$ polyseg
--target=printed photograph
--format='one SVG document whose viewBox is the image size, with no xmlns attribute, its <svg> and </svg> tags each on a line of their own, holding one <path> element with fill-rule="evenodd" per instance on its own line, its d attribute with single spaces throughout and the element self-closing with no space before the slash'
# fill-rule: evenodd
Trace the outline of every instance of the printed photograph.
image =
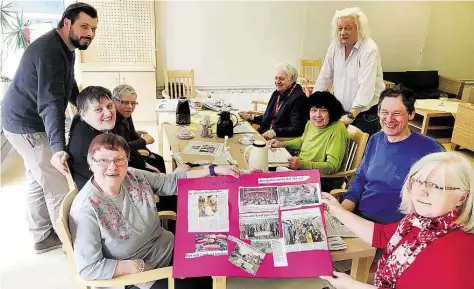
<svg viewBox="0 0 474 289">
<path fill-rule="evenodd" d="M 292 186 L 284 186 L 278 187 L 279 206 L 283 208 L 294 207 L 309 205 L 312 205 L 320 203 L 320 185 L 317 183 L 313 184 L 308 184 Z"/>
<path fill-rule="evenodd" d="M 290 251 L 299 251 L 321 249 L 327 249 L 327 240 L 323 226 L 319 208 L 311 208 L 307 209 L 290 211 L 282 211 L 282 228 L 285 244 Z"/>
<path fill-rule="evenodd" d="M 217 214 L 217 195 L 215 194 L 208 194 L 210 195 L 206 195 L 198 196 L 198 207 L 199 217 L 209 217 L 216 216 Z"/>
<path fill-rule="evenodd" d="M 204 153 L 208 153 L 213 154 L 215 150 L 215 147 L 213 145 L 209 145 L 205 144 L 201 146 L 200 151 L 200 152 Z"/>
<path fill-rule="evenodd" d="M 255 275 L 259 267 L 260 266 L 265 255 L 265 253 L 255 250 L 250 247 L 245 245 L 246 244 L 237 243 L 236 247 L 232 253 L 229 258 L 229 262 L 249 273 Z"/>
<path fill-rule="evenodd" d="M 256 212 L 270 210 L 278 210 L 278 195 L 276 187 L 257 187 L 253 188 L 249 187 L 239 188 L 239 204 L 242 212 Z"/>
<path fill-rule="evenodd" d="M 228 247 L 227 240 L 227 236 L 223 234 L 201 234 L 195 236 L 195 252 L 223 251 L 227 251 Z"/>
<path fill-rule="evenodd" d="M 258 239 L 277 239 L 280 237 L 279 230 L 279 225 L 278 215 L 275 213 L 276 217 L 272 218 L 246 218 L 242 216 L 240 218 L 240 238 L 243 239 L 253 240 Z"/>
<path fill-rule="evenodd" d="M 269 240 L 251 240 L 251 246 L 260 251 L 266 253 L 272 253 L 271 241 Z"/>
</svg>

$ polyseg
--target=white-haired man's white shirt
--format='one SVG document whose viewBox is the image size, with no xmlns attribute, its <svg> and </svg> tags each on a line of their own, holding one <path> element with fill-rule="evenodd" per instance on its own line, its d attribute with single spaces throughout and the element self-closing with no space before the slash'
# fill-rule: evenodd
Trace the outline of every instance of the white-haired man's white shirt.
<svg viewBox="0 0 474 289">
<path fill-rule="evenodd" d="M 381 93 L 385 88 L 382 71 L 381 58 L 377 45 L 372 39 L 368 38 L 363 40 L 359 40 L 354 46 L 347 60 L 345 58 L 345 46 L 333 40 L 328 49 L 322 68 L 315 85 L 313 91 L 322 91 L 327 90 L 332 82 L 334 87 L 334 94 L 339 101 L 343 104 L 345 111 L 350 111 L 351 108 L 356 108 L 363 107 L 362 111 L 366 111 L 372 106 L 377 104 Z"/>
</svg>

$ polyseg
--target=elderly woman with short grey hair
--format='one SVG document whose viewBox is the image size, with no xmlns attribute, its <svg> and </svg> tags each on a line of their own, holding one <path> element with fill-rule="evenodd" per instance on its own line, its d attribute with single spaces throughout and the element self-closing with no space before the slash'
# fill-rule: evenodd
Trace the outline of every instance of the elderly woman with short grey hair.
<svg viewBox="0 0 474 289">
<path fill-rule="evenodd" d="M 241 112 L 240 115 L 243 119 L 255 124 L 260 125 L 258 132 L 262 134 L 265 139 L 269 140 L 278 137 L 298 137 L 302 135 L 304 130 L 308 115 L 308 110 L 306 107 L 306 96 L 301 86 L 296 83 L 298 76 L 298 72 L 295 67 L 287 63 L 281 63 L 276 66 L 275 75 L 275 83 L 276 89 L 271 96 L 265 112 L 262 116 L 255 116 L 247 112 Z"/>
</svg>

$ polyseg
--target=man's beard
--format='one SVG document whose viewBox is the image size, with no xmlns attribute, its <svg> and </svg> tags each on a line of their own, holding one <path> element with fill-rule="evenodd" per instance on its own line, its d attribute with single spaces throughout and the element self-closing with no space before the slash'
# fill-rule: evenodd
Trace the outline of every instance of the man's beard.
<svg viewBox="0 0 474 289">
<path fill-rule="evenodd" d="M 69 34 L 69 39 L 74 46 L 80 50 L 86 50 L 91 42 L 92 40 L 92 38 L 88 37 L 78 37 L 73 34 L 71 30 L 70 36 Z M 80 41 L 82 39 L 89 39 L 89 42 L 84 44 L 81 44 Z"/>
</svg>

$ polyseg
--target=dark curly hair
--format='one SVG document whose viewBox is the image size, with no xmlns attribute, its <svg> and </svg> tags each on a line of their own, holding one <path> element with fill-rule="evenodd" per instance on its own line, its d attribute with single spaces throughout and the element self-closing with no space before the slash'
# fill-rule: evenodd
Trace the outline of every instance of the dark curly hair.
<svg viewBox="0 0 474 289">
<path fill-rule="evenodd" d="M 314 107 L 319 108 L 324 108 L 328 111 L 329 115 L 329 120 L 328 125 L 334 122 L 339 120 L 345 113 L 344 109 L 341 103 L 332 93 L 325 91 L 316 91 L 308 97 L 307 102 L 308 114 L 310 109 Z"/>
<path fill-rule="evenodd" d="M 388 97 L 391 98 L 396 98 L 400 96 L 401 96 L 402 100 L 403 103 L 406 108 L 408 113 L 411 114 L 415 111 L 415 102 L 416 100 L 414 91 L 413 91 L 409 89 L 396 87 L 397 88 L 388 88 L 381 92 L 381 93 L 378 104 L 378 108 L 380 111 L 381 104 L 384 99 Z"/>
</svg>

